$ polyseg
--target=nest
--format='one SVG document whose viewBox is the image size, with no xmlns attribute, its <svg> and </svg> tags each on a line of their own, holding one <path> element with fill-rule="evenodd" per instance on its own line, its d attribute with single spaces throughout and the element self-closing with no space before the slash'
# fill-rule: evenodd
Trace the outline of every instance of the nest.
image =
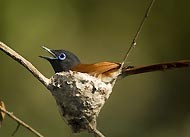
<svg viewBox="0 0 190 137">
<path fill-rule="evenodd" d="M 87 131 L 91 132 L 95 130 L 97 130 L 96 127 L 96 120 L 99 113 L 106 101 L 109 97 L 112 91 L 112 85 L 109 83 L 105 83 L 101 81 L 101 80 L 97 78 L 84 73 L 69 71 L 70 72 L 66 72 L 56 73 L 50 80 L 50 87 L 49 89 L 54 97 L 59 108 L 61 115 L 64 119 L 66 122 L 71 128 L 74 133 L 78 133 L 83 131 Z"/>
</svg>

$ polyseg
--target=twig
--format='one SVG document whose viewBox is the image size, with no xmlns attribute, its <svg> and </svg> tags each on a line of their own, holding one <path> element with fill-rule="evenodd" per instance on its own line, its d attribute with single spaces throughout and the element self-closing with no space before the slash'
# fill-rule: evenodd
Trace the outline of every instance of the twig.
<svg viewBox="0 0 190 137">
<path fill-rule="evenodd" d="M 131 52 L 135 47 L 136 46 L 136 42 L 143 27 L 143 26 L 149 15 L 152 7 L 155 1 L 156 0 L 152 0 L 148 8 L 147 9 L 147 10 L 144 17 L 143 18 L 139 27 L 132 41 L 132 43 L 131 43 L 129 48 L 125 55 L 123 60 L 121 64 L 120 71 L 122 69 L 128 57 Z"/>
<path fill-rule="evenodd" d="M 190 67 L 190 60 L 182 60 L 178 61 L 172 62 L 161 63 L 149 65 L 129 68 L 125 68 L 128 70 L 124 70 L 124 74 L 123 77 L 131 75 L 143 73 L 157 71 L 163 71 L 177 68 L 181 68 Z"/>
<path fill-rule="evenodd" d="M 43 137 L 43 135 L 42 135 L 30 126 L 29 125 L 25 123 L 21 120 L 15 116 L 13 115 L 14 114 L 6 110 L 0 106 L 0 111 L 1 111 L 7 114 L 9 117 L 18 122 L 18 124 L 22 125 L 24 127 L 30 131 L 38 137 Z"/>
<path fill-rule="evenodd" d="M 92 134 L 93 134 L 94 137 L 105 137 L 98 129 L 90 124 L 88 126 L 88 132 Z"/>
<path fill-rule="evenodd" d="M 17 123 L 17 126 L 15 130 L 13 131 L 12 136 L 14 136 L 19 129 L 20 127 L 20 123 Z"/>
<path fill-rule="evenodd" d="M 0 50 L 1 50 L 9 56 L 13 58 L 14 60 L 18 62 L 22 65 L 33 74 L 33 76 L 37 78 L 46 88 L 48 88 L 49 80 L 48 78 L 47 78 L 38 71 L 32 64 L 20 55 L 6 45 L 4 43 L 0 42 Z"/>
<path fill-rule="evenodd" d="M 100 130 L 94 129 L 90 132 L 92 133 L 94 137 L 106 137 L 99 131 Z"/>
</svg>

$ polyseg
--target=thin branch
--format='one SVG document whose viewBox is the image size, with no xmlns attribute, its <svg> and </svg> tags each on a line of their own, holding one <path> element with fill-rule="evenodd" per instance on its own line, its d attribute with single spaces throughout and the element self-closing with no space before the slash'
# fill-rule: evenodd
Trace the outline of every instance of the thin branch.
<svg viewBox="0 0 190 137">
<path fill-rule="evenodd" d="M 48 88 L 49 80 L 48 78 L 47 78 L 38 71 L 32 64 L 16 52 L 3 43 L 1 41 L 0 43 L 0 50 L 1 50 L 16 61 L 22 65 L 33 74 L 33 76 L 37 78 L 46 88 Z"/>
<path fill-rule="evenodd" d="M 15 130 L 13 131 L 12 136 L 14 136 L 16 134 L 20 127 L 20 123 L 17 123 L 17 126 Z"/>
<path fill-rule="evenodd" d="M 94 130 L 90 132 L 92 133 L 94 137 L 106 137 L 98 130 L 96 129 L 92 129 Z"/>
<path fill-rule="evenodd" d="M 88 126 L 88 132 L 92 134 L 93 134 L 94 137 L 106 137 L 95 127 L 93 127 L 90 123 Z"/>
<path fill-rule="evenodd" d="M 131 52 L 135 47 L 136 46 L 136 42 L 143 27 L 143 26 L 149 15 L 152 7 L 155 1 L 156 0 L 152 0 L 149 6 L 148 7 L 146 12 L 144 16 L 138 29 L 132 41 L 132 43 L 131 43 L 129 48 L 124 57 L 123 61 L 122 61 L 120 69 L 122 69 L 124 65 L 124 64 L 126 61 L 128 57 Z"/>
<path fill-rule="evenodd" d="M 18 123 L 30 131 L 38 137 L 43 137 L 43 135 L 42 135 L 30 126 L 29 125 L 25 123 L 21 120 L 15 116 L 13 115 L 14 114 L 6 110 L 0 106 L 0 111 L 1 111 L 5 113 L 11 118 Z"/>
<path fill-rule="evenodd" d="M 126 70 L 124 70 L 124 74 L 122 74 L 122 78 L 123 77 L 136 74 L 144 73 L 148 72 L 161 71 L 169 70 L 177 68 L 182 68 L 189 67 L 190 69 L 190 60 L 179 60 L 181 61 L 169 62 L 161 63 L 149 65 L 129 68 L 126 68 Z"/>
</svg>

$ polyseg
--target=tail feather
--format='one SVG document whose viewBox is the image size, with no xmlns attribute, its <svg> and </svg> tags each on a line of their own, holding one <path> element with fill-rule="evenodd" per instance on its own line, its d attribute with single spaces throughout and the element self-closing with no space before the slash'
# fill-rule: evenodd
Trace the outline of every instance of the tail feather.
<svg viewBox="0 0 190 137">
<path fill-rule="evenodd" d="M 122 72 L 120 76 L 119 77 L 119 78 L 123 78 L 127 76 L 137 74 L 149 72 L 160 71 L 170 70 L 172 69 L 179 68 L 190 67 L 190 60 L 182 60 L 178 61 L 172 62 L 161 63 L 149 65 L 137 67 L 132 66 L 124 67 L 122 70 Z"/>
</svg>

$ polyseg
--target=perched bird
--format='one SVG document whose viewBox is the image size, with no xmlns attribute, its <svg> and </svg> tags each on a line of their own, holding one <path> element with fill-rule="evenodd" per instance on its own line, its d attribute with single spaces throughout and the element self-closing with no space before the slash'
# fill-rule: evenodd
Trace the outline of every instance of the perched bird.
<svg viewBox="0 0 190 137">
<path fill-rule="evenodd" d="M 45 59 L 49 61 L 51 64 L 55 72 L 55 73 L 64 71 L 68 71 L 70 70 L 85 73 L 87 73 L 100 79 L 104 82 L 111 82 L 117 78 L 119 75 L 119 78 L 127 76 L 125 75 L 125 71 L 129 68 L 133 68 L 131 67 L 133 66 L 123 67 L 121 72 L 120 73 L 120 68 L 121 64 L 120 63 L 108 62 L 100 62 L 92 64 L 82 64 L 77 56 L 71 52 L 66 50 L 53 50 L 43 46 L 42 48 L 49 52 L 52 56 L 53 57 L 42 56 L 38 56 Z"/>
<path fill-rule="evenodd" d="M 170 69 L 178 67 L 190 67 L 190 61 L 179 61 L 166 63 L 162 63 L 137 67 L 130 66 L 121 68 L 121 64 L 112 62 L 100 62 L 92 64 L 82 64 L 77 56 L 69 51 L 63 50 L 54 50 L 42 47 L 52 55 L 51 57 L 43 56 L 39 56 L 49 61 L 54 69 L 55 73 L 62 72 L 73 71 L 85 73 L 94 76 L 92 80 L 88 78 L 90 77 L 86 77 L 81 80 L 81 77 L 77 77 L 71 80 L 69 78 L 69 85 L 67 82 L 67 76 L 60 74 L 55 74 L 52 79 L 53 83 L 53 87 L 51 92 L 55 99 L 60 111 L 62 117 L 63 117 L 74 133 L 78 133 L 86 130 L 94 134 L 96 133 L 99 134 L 99 132 L 96 127 L 96 119 L 98 115 L 104 104 L 109 97 L 112 91 L 113 86 L 117 77 L 120 78 L 134 74 L 137 74 L 147 72 L 162 70 Z M 73 73 L 71 74 L 78 74 L 87 76 L 85 75 L 87 74 Z"/>
<path fill-rule="evenodd" d="M 122 76 L 124 71 L 127 67 L 123 67 L 123 69 L 120 69 L 121 66 L 120 63 L 106 62 L 101 62 L 93 64 L 82 64 L 77 56 L 69 51 L 63 50 L 54 50 L 44 47 L 42 47 L 52 55 L 51 57 L 43 56 L 39 56 L 49 61 L 54 69 L 55 73 L 59 73 L 54 75 L 51 79 L 52 84 L 53 88 L 50 90 L 55 99 L 59 109 L 61 115 L 67 123 L 71 128 L 74 133 L 78 133 L 86 130 L 91 133 L 95 134 L 99 134 L 101 133 L 97 130 L 96 119 L 101 109 L 106 101 L 109 97 L 112 91 L 113 86 L 118 76 Z M 80 73 L 61 73 L 58 72 L 68 72 L 66 71 L 82 72 Z M 86 73 L 95 77 L 91 77 L 87 75 L 81 73 Z M 74 74 L 69 76 L 69 80 L 67 74 Z"/>
</svg>

